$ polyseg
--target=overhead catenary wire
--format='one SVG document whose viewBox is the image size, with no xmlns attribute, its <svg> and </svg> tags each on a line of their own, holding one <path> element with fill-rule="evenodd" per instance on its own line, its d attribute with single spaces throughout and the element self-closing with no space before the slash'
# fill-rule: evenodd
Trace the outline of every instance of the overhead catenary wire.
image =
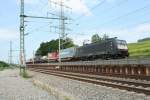
<svg viewBox="0 0 150 100">
<path fill-rule="evenodd" d="M 119 30 L 124 30 L 128 28 L 131 28 L 135 26 L 143 24 L 150 23 L 150 19 L 148 20 L 147 20 L 140 22 L 131 24 L 123 27 L 119 28 Z"/>
<path fill-rule="evenodd" d="M 23 15 L 25 18 L 34 18 L 35 19 L 36 18 L 36 19 L 56 19 L 57 20 L 61 19 L 59 18 L 59 15 L 57 15 L 55 14 L 55 16 L 57 16 L 57 17 L 49 17 L 47 16 L 47 17 L 44 16 L 44 17 L 43 16 L 42 17 L 41 16 L 27 16 L 27 15 Z M 35 29 L 29 32 L 32 32 L 36 30 L 36 31 L 39 30 L 41 28 L 41 26 L 38 28 Z M 63 19 L 62 20 L 71 20 L 70 18 L 67 18 L 67 17 L 63 17 Z M 59 6 L 64 6 L 68 8 L 67 6 L 61 4 L 58 4 Z M 54 2 L 55 1 L 49 0 L 51 2 L 52 1 L 52 3 L 57 4 L 57 2 Z M 36 22 L 36 21 L 26 21 L 26 22 Z M 54 15 L 54 14 L 50 13 L 50 12 L 47 13 Z M 43 22 L 43 23 L 48 23 L 48 22 Z M 44 27 L 45 25 L 43 26 L 42 27 Z M 42 2 L 42 0 L 40 0 Z M 42 22 L 41 23 L 42 23 Z M 50 23 L 50 22 L 49 22 Z"/>
<path fill-rule="evenodd" d="M 101 26 L 105 25 L 111 22 L 113 22 L 128 16 L 136 13 L 148 8 L 150 8 L 150 4 L 147 5 L 141 8 L 138 8 L 132 11 L 117 17 L 105 22 L 100 25 Z"/>
<path fill-rule="evenodd" d="M 105 0 L 102 1 L 91 8 L 90 10 L 93 10 L 102 5 L 107 1 Z"/>
<path fill-rule="evenodd" d="M 149 20 L 145 20 L 137 23 L 133 23 L 123 27 L 119 28 L 117 28 L 117 30 L 121 30 L 122 31 L 126 30 L 130 28 L 131 30 L 131 28 L 135 28 L 135 26 L 138 26 L 143 24 L 150 23 L 150 18 Z M 89 35 L 87 34 L 83 34 L 84 35 Z M 80 35 L 79 33 L 78 35 Z M 81 35 L 82 35 L 82 34 L 81 34 Z"/>
<path fill-rule="evenodd" d="M 119 7 L 120 6 L 129 1 L 130 0 L 121 0 L 123 1 L 119 2 L 105 10 L 104 9 L 105 13 L 105 14 L 109 12 L 115 8 Z M 107 11 L 106 12 L 106 10 L 107 10 Z M 104 15 L 104 14 L 103 13 L 103 15 Z"/>
<path fill-rule="evenodd" d="M 124 0 L 122 1 L 118 3 L 117 3 L 113 6 L 108 9 L 107 8 L 107 12 L 113 9 L 114 8 L 115 8 L 123 4 L 128 1 L 130 0 Z M 104 0 L 99 3 L 95 5 L 90 9 L 91 11 L 94 10 L 100 6 L 101 6 L 107 1 L 105 0 Z M 78 20 L 86 15 L 87 14 L 82 14 L 82 15 L 76 18 L 75 20 Z"/>
<path fill-rule="evenodd" d="M 31 34 L 35 31 L 38 31 L 46 27 L 48 25 L 42 25 L 38 27 L 29 31 L 26 32 L 30 34 Z M 48 22 L 47 24 L 49 24 Z"/>
<path fill-rule="evenodd" d="M 26 14 L 29 13 L 27 14 L 32 15 L 33 14 L 33 10 L 35 10 L 34 15 L 36 12 L 36 15 L 38 15 L 40 11 L 41 12 L 45 13 L 42 11 L 46 10 L 47 6 L 48 8 L 48 3 L 46 2 L 47 0 L 42 1 L 44 0 L 35 0 L 33 1 L 34 5 L 32 5 L 32 9 L 29 8 L 31 7 L 26 7 L 27 11 L 26 9 Z"/>
<path fill-rule="evenodd" d="M 108 9 L 107 8 L 107 12 L 108 12 L 113 9 L 117 7 L 122 5 L 128 1 L 130 0 L 122 0 L 121 2 L 117 3 Z M 90 9 L 91 11 L 94 10 L 100 6 L 104 3 L 106 3 L 104 1 L 106 0 L 102 1 L 101 3 L 94 6 Z M 85 17 L 85 14 L 82 15 L 78 17 L 77 17 L 75 21 L 77 21 L 82 18 Z M 78 25 L 80 24 L 75 24 Z M 105 12 L 106 14 L 106 11 Z"/>
<path fill-rule="evenodd" d="M 49 2 L 54 4 L 58 6 L 63 6 L 63 7 L 68 9 L 72 9 L 72 8 L 64 4 L 61 4 L 61 0 L 60 3 L 55 1 L 56 0 L 48 0 Z M 62 1 L 62 3 L 63 3 L 63 2 Z"/>
<path fill-rule="evenodd" d="M 145 6 L 134 10 L 134 11 L 129 12 L 125 14 L 115 18 L 109 21 L 108 20 L 106 24 L 106 22 L 99 25 L 100 26 L 106 25 L 107 24 L 111 22 L 114 22 L 115 21 L 123 18 L 136 13 L 145 9 L 150 8 L 150 4 L 149 4 Z M 136 24 L 132 24 L 125 27 L 127 28 L 128 27 L 131 27 L 139 23 L 134 23 Z M 149 23 L 148 22 L 150 21 L 148 20 L 140 23 L 139 24 Z M 123 27 L 118 29 L 124 29 L 125 31 L 125 28 Z"/>
<path fill-rule="evenodd" d="M 91 8 L 90 10 L 93 10 L 102 5 L 107 1 L 105 0 L 104 0 L 100 2 Z M 75 19 L 76 20 L 78 20 L 86 15 L 84 12 L 83 14 Z"/>
</svg>

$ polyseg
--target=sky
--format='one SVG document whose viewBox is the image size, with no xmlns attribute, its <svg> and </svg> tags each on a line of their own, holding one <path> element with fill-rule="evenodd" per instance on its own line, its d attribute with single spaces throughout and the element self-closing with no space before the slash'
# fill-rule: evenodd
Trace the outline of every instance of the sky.
<svg viewBox="0 0 150 100">
<path fill-rule="evenodd" d="M 73 20 L 66 21 L 66 32 L 70 38 L 72 38 L 76 45 L 82 45 L 84 40 L 90 40 L 91 36 L 96 33 L 102 36 L 106 34 L 110 37 L 117 37 L 120 39 L 126 40 L 128 43 L 132 43 L 138 40 L 146 37 L 150 37 L 150 0 L 64 0 L 64 5 L 73 9 L 68 9 L 65 7 L 64 11 L 66 16 Z M 13 44 L 13 50 L 20 50 L 19 49 L 19 29 L 20 21 L 19 17 L 20 11 L 20 0 L 2 0 L 0 4 L 0 56 L 0 60 L 6 61 L 8 60 L 9 46 L 11 40 Z M 25 33 L 29 33 L 29 35 L 25 36 L 25 43 L 26 55 L 27 59 L 33 56 L 33 51 L 36 51 L 42 41 L 43 42 L 49 41 L 58 37 L 59 30 L 51 26 L 57 26 L 57 28 L 59 24 L 59 20 L 55 20 L 35 19 L 27 18 L 25 24 Z M 59 6 L 49 2 L 49 1 L 60 3 L 60 0 L 25 0 L 25 15 L 39 16 L 43 16 L 56 17 L 59 15 Z M 19 51 L 13 51 L 13 58 L 14 62 L 19 62 L 18 58 Z M 52 13 L 57 14 L 54 16 L 47 13 Z"/>
</svg>

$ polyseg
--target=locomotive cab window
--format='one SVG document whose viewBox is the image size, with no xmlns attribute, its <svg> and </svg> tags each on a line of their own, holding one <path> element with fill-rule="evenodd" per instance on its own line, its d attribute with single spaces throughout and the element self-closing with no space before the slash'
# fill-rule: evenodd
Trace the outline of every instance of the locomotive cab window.
<svg viewBox="0 0 150 100">
<path fill-rule="evenodd" d="M 127 50 L 128 49 L 126 41 L 122 40 L 117 40 L 117 45 L 118 49 L 126 49 Z"/>
</svg>

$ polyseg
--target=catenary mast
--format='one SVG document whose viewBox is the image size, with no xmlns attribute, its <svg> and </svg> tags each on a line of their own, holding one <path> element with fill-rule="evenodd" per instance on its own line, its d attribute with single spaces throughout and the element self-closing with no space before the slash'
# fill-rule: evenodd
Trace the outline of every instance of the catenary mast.
<svg viewBox="0 0 150 100">
<path fill-rule="evenodd" d="M 24 34 L 25 27 L 24 26 L 24 0 L 20 0 L 21 3 L 20 8 L 20 62 L 21 68 L 22 66 L 25 70 L 26 65 L 25 60 L 25 47 Z"/>
</svg>

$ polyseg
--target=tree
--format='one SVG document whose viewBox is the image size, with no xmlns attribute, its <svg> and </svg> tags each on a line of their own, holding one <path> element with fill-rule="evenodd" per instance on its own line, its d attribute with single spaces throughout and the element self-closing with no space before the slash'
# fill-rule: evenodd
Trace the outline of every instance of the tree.
<svg viewBox="0 0 150 100">
<path fill-rule="evenodd" d="M 52 40 L 48 42 L 45 42 L 44 44 L 44 42 L 39 45 L 41 46 L 37 49 L 36 53 L 36 56 L 44 56 L 48 54 L 50 52 L 57 52 L 59 49 L 59 39 L 55 39 L 57 40 Z M 61 39 L 61 49 L 65 49 L 70 47 L 75 46 L 72 40 L 73 39 L 67 38 L 64 40 Z"/>
<path fill-rule="evenodd" d="M 92 44 L 93 43 L 98 42 L 102 40 L 98 34 L 94 34 L 91 39 Z"/>
<path fill-rule="evenodd" d="M 5 63 L 7 62 L 0 61 L 0 70 L 2 70 L 7 67 L 9 67 L 9 64 Z"/>
<path fill-rule="evenodd" d="M 109 38 L 110 37 L 106 34 L 104 34 L 102 40 L 105 40 Z"/>
<path fill-rule="evenodd" d="M 148 38 L 139 39 L 138 42 L 150 41 L 150 37 L 146 37 Z"/>
</svg>

